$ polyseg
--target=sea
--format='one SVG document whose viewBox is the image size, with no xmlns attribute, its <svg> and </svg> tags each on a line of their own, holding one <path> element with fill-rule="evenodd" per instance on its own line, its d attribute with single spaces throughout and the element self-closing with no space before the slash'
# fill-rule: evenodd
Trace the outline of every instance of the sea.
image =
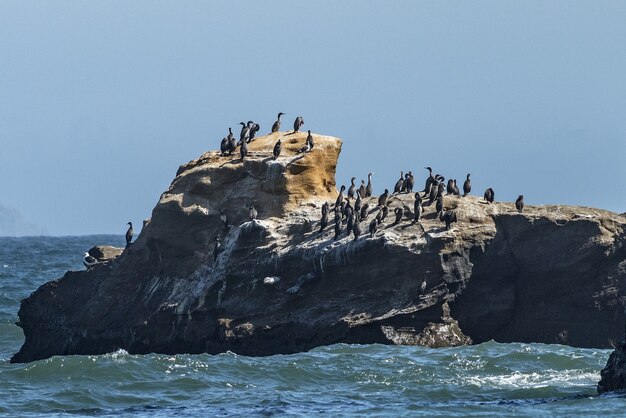
<svg viewBox="0 0 626 418">
<path fill-rule="evenodd" d="M 0 417 L 119 417 L 300 416 L 437 416 L 448 417 L 487 416 L 617 416 L 625 414 L 626 398 L 619 394 L 597 395 L 596 385 L 610 352 L 604 349 L 585 349 L 556 345 L 488 342 L 467 347 L 436 349 L 406 346 L 336 344 L 297 354 L 262 357 L 248 357 L 229 352 L 217 355 L 132 355 L 122 349 L 103 355 L 59 356 L 25 364 L 10 364 L 10 357 L 20 348 L 24 338 L 20 328 L 15 325 L 20 301 L 45 282 L 59 278 L 68 270 L 82 269 L 82 254 L 95 244 L 123 245 L 122 236 L 0 238 Z"/>
</svg>

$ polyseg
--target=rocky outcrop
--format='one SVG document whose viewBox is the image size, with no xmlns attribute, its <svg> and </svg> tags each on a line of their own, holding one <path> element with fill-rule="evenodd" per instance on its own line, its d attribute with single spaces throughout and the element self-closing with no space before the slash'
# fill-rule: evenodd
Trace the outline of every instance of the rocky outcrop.
<svg viewBox="0 0 626 418">
<path fill-rule="evenodd" d="M 111 261 L 118 257 L 123 252 L 123 248 L 116 247 L 103 245 L 98 245 L 91 248 L 88 252 L 92 257 L 96 258 L 97 261 L 101 263 Z"/>
<path fill-rule="evenodd" d="M 610 355 L 606 365 L 601 371 L 601 379 L 597 386 L 598 393 L 604 393 L 614 391 L 622 391 L 626 390 L 626 342 L 620 341 L 615 348 L 614 352 Z"/>
<path fill-rule="evenodd" d="M 364 199 L 370 206 L 368 217 L 362 224 L 364 235 L 356 241 L 344 233 L 333 241 L 332 214 L 329 228 L 319 233 L 320 208 L 324 201 L 336 201 L 335 170 L 342 143 L 336 138 L 314 135 L 315 148 L 307 154 L 296 154 L 307 134 L 277 133 L 253 141 L 245 161 L 211 152 L 181 167 L 136 241 L 114 260 L 45 284 L 23 301 L 18 316 L 26 338 L 23 346 L 11 361 L 29 361 L 57 354 L 97 354 L 122 348 L 131 353 L 219 353 L 227 350 L 248 355 L 291 353 L 338 342 L 357 343 L 452 345 L 489 340 L 556 343 L 604 348 L 621 335 L 626 276 L 624 216 L 597 209 L 561 206 L 528 206 L 522 215 L 516 212 L 512 203 L 487 204 L 477 197 L 445 196 L 445 207 L 457 211 L 459 221 L 447 232 L 431 206 L 426 206 L 423 221 L 412 224 L 413 196 L 405 194 L 390 197 L 389 207 L 403 206 L 406 218 L 396 227 L 388 218 L 373 237 L 364 234 L 376 213 L 377 197 Z M 270 152 L 277 139 L 282 138 L 283 154 L 275 161 Z M 250 222 L 246 210 L 251 203 L 258 209 L 259 218 Z M 220 207 L 229 215 L 229 227 L 224 227 L 219 217 Z M 218 234 L 222 243 L 220 251 L 213 251 Z"/>
</svg>

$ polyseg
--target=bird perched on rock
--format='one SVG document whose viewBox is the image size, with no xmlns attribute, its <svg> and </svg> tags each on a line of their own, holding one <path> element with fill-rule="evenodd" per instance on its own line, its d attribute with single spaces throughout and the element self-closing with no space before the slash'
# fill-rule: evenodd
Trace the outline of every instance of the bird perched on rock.
<svg viewBox="0 0 626 418">
<path fill-rule="evenodd" d="M 378 219 L 376 218 L 375 218 L 370 222 L 369 226 L 369 230 L 370 236 L 372 239 L 374 235 L 377 230 L 378 223 Z"/>
<path fill-rule="evenodd" d="M 347 195 L 348 197 L 353 198 L 355 194 L 356 191 L 355 180 L 357 178 L 353 177 L 351 179 L 351 185 L 348 190 Z"/>
<path fill-rule="evenodd" d="M 134 233 L 132 225 L 132 222 L 129 222 L 126 224 L 130 226 L 126 232 L 125 237 L 126 243 L 126 247 L 128 247 L 131 243 Z"/>
<path fill-rule="evenodd" d="M 96 258 L 92 256 L 87 252 L 85 252 L 83 260 L 83 263 L 88 271 L 90 269 L 95 265 L 99 263 L 98 262 Z"/>
<path fill-rule="evenodd" d="M 359 221 L 363 221 L 367 216 L 367 212 L 369 208 L 369 204 L 367 203 L 365 203 L 362 207 L 360 212 Z"/>
<path fill-rule="evenodd" d="M 304 123 L 303 117 L 299 116 L 295 119 L 294 124 L 294 132 L 298 132 L 301 126 L 305 124 Z"/>
<path fill-rule="evenodd" d="M 389 211 L 389 209 L 387 205 L 384 205 L 381 211 L 382 213 L 381 220 L 381 224 L 387 216 Z"/>
<path fill-rule="evenodd" d="M 341 234 L 341 218 L 335 211 L 334 230 L 335 234 L 333 240 L 337 240 L 338 239 L 340 234 Z"/>
<path fill-rule="evenodd" d="M 258 214 L 257 211 L 253 205 L 251 204 L 249 207 L 249 216 L 250 220 L 254 220 L 256 219 Z"/>
<path fill-rule="evenodd" d="M 249 134 L 248 143 L 255 139 L 255 137 L 256 133 L 260 130 L 260 126 L 259 124 L 249 120 L 248 124 L 249 130 Z"/>
<path fill-rule="evenodd" d="M 246 156 L 247 156 L 248 152 L 247 142 L 244 140 L 242 140 L 240 146 L 240 157 L 242 162 L 244 161 Z"/>
<path fill-rule="evenodd" d="M 401 171 L 399 180 L 396 183 L 394 187 L 394 194 L 397 194 L 401 192 L 404 186 L 405 179 L 404 178 L 404 173 L 405 172 Z"/>
<path fill-rule="evenodd" d="M 282 112 L 281 112 L 279 113 L 278 114 L 277 119 L 272 126 L 271 132 L 273 133 L 279 131 L 281 123 L 280 119 L 282 115 L 286 114 Z"/>
<path fill-rule="evenodd" d="M 219 209 L 220 213 L 220 219 L 223 224 L 225 228 L 228 228 L 228 218 L 226 214 L 222 208 Z"/>
<path fill-rule="evenodd" d="M 429 194 L 431 190 L 433 184 L 436 184 L 436 180 L 431 167 L 424 167 L 429 171 L 429 175 L 427 178 L 425 183 L 425 187 L 423 192 L 426 194 Z"/>
<path fill-rule="evenodd" d="M 407 193 L 412 193 L 412 192 L 414 185 L 414 177 L 411 171 L 410 171 L 406 174 L 403 188 L 404 186 L 404 191 Z"/>
<path fill-rule="evenodd" d="M 351 232 L 353 228 L 355 222 L 359 222 L 354 212 L 350 212 L 347 216 L 346 225 L 346 232 L 348 236 Z"/>
<path fill-rule="evenodd" d="M 466 179 L 463 185 L 463 190 L 464 192 L 463 197 L 467 196 L 471 191 L 471 185 L 470 174 L 468 173 L 466 177 Z"/>
<path fill-rule="evenodd" d="M 250 128 L 246 123 L 242 122 L 240 122 L 240 125 L 242 125 L 242 128 L 240 134 L 240 140 L 241 142 L 248 141 L 250 132 Z"/>
<path fill-rule="evenodd" d="M 368 173 L 368 182 L 366 188 L 366 192 L 365 197 L 369 197 L 372 196 L 373 190 L 372 181 L 371 183 L 371 178 L 374 173 Z"/>
<path fill-rule="evenodd" d="M 521 213 L 523 212 L 524 204 L 524 197 L 523 195 L 519 195 L 515 203 L 515 206 L 518 212 Z"/>
<path fill-rule="evenodd" d="M 450 211 L 446 211 L 442 218 L 442 221 L 445 222 L 446 228 L 446 230 L 450 230 L 451 224 L 457 222 L 457 215 L 455 211 L 449 210 Z"/>
<path fill-rule="evenodd" d="M 366 190 L 365 181 L 363 180 L 361 180 L 361 184 L 358 191 L 359 193 L 362 198 L 366 197 Z"/>
<path fill-rule="evenodd" d="M 422 214 L 423 213 L 422 200 L 419 194 L 419 192 L 417 192 L 416 194 L 415 192 L 414 213 L 414 223 L 419 222 Z"/>
<path fill-rule="evenodd" d="M 453 193 L 451 194 L 459 196 L 460 194 L 460 190 L 457 184 L 457 182 L 455 178 L 453 181 Z"/>
<path fill-rule="evenodd" d="M 281 139 L 278 139 L 278 140 L 273 149 L 273 155 L 275 161 L 281 153 L 282 146 L 281 143 Z"/>
<path fill-rule="evenodd" d="M 224 156 L 229 150 L 229 142 L 227 138 L 225 137 L 221 140 L 220 147 L 221 156 Z"/>
<path fill-rule="evenodd" d="M 313 149 L 314 145 L 314 142 L 313 137 L 310 130 L 308 130 L 308 134 L 306 139 L 306 143 L 308 143 L 309 147 L 309 151 Z"/>
<path fill-rule="evenodd" d="M 339 207 L 343 201 L 344 200 L 344 196 L 343 193 L 345 189 L 345 185 L 342 185 L 340 189 L 339 194 L 337 198 L 335 203 L 335 207 Z"/>
<path fill-rule="evenodd" d="M 378 202 L 378 206 L 383 206 L 385 205 L 387 201 L 389 196 L 389 192 L 388 189 L 385 189 L 384 193 L 379 196 Z"/>
<path fill-rule="evenodd" d="M 320 223 L 320 228 L 319 232 L 321 233 L 326 227 L 328 223 L 328 218 L 329 206 L 327 202 L 325 202 L 322 206 L 322 215 Z"/>
<path fill-rule="evenodd" d="M 353 228 L 354 240 L 356 241 L 359 237 L 361 234 L 360 223 L 358 222 L 354 222 Z"/>
<path fill-rule="evenodd" d="M 394 210 L 395 216 L 395 220 L 393 224 L 394 225 L 396 225 L 400 223 L 404 214 L 404 209 L 401 207 L 396 207 Z"/>
<path fill-rule="evenodd" d="M 453 188 L 454 183 L 452 179 L 449 179 L 447 183 L 446 189 L 446 193 L 449 194 L 453 194 L 454 189 Z"/>
<path fill-rule="evenodd" d="M 441 195 L 437 198 L 436 205 L 436 217 L 441 219 L 441 217 L 443 213 L 444 204 L 442 195 Z"/>
<path fill-rule="evenodd" d="M 489 203 L 493 203 L 495 198 L 495 194 L 493 189 L 492 188 L 488 188 L 484 193 L 484 199 Z"/>
<path fill-rule="evenodd" d="M 309 129 L 309 133 L 305 142 L 305 145 L 299 149 L 298 153 L 305 153 L 309 152 L 313 149 L 313 145 L 314 145 L 312 137 Z"/>
</svg>

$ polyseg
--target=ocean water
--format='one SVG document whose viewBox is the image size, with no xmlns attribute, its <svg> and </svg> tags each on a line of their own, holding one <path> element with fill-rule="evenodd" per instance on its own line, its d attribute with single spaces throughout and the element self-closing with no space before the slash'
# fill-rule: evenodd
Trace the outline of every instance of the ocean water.
<svg viewBox="0 0 626 418">
<path fill-rule="evenodd" d="M 122 349 L 105 355 L 56 357 L 26 364 L 9 364 L 10 356 L 18 350 L 23 340 L 21 329 L 14 325 L 21 300 L 46 281 L 58 278 L 68 269 L 82 269 L 82 254 L 94 244 L 122 245 L 122 236 L 91 236 L 47 238 L 0 238 L 0 416 L 88 416 L 107 417 L 120 416 L 143 417 L 256 415 L 305 416 L 324 414 L 331 416 L 367 415 L 382 416 L 593 416 L 622 415 L 626 400 L 622 395 L 596 395 L 596 385 L 611 350 L 581 349 L 558 345 L 486 343 L 474 346 L 434 350 L 420 347 L 336 345 L 318 348 L 306 353 L 255 358 L 228 353 L 217 355 L 130 355 Z"/>
</svg>

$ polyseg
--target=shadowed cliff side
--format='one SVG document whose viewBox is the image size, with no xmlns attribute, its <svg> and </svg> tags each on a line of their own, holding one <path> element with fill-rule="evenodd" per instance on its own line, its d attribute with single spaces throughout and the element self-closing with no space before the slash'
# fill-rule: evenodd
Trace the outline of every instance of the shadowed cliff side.
<svg viewBox="0 0 626 418">
<path fill-rule="evenodd" d="M 296 352 L 331 343 L 423 344 L 433 346 L 456 345 L 489 340 L 557 343 L 604 348 L 621 335 L 625 289 L 624 217 L 597 209 L 560 206 L 528 207 L 519 215 L 511 202 L 488 204 L 476 197 L 445 196 L 444 207 L 456 210 L 459 222 L 448 232 L 436 216 L 434 206 L 427 206 L 421 223 L 412 223 L 413 195 L 404 194 L 390 197 L 389 208 L 404 207 L 405 217 L 398 226 L 386 219 L 374 236 L 355 240 L 343 230 L 339 240 L 333 240 L 332 215 L 327 229 L 319 233 L 320 206 L 326 201 L 333 203 L 337 195 L 334 176 L 341 143 L 337 138 L 314 135 L 315 148 L 307 154 L 295 154 L 305 141 L 306 133 L 288 134 L 280 132 L 252 141 L 246 162 L 211 152 L 183 166 L 153 211 L 152 219 L 137 239 L 120 257 L 87 271 L 69 272 L 61 279 L 45 284 L 22 302 L 19 318 L 27 340 L 11 361 L 24 362 L 60 354 L 99 354 L 122 348 L 132 353 L 217 353 L 229 350 L 242 354 L 259 355 Z M 376 213 L 377 196 L 363 200 L 371 206 L 366 220 L 361 225 L 364 232 Z M 270 153 L 277 139 L 282 137 L 283 153 L 275 162 Z M 253 203 L 258 210 L 258 220 L 249 221 L 246 208 Z M 218 217 L 220 207 L 228 214 L 230 227 L 225 228 Z M 221 235 L 222 248 L 214 261 L 215 236 Z"/>
</svg>

